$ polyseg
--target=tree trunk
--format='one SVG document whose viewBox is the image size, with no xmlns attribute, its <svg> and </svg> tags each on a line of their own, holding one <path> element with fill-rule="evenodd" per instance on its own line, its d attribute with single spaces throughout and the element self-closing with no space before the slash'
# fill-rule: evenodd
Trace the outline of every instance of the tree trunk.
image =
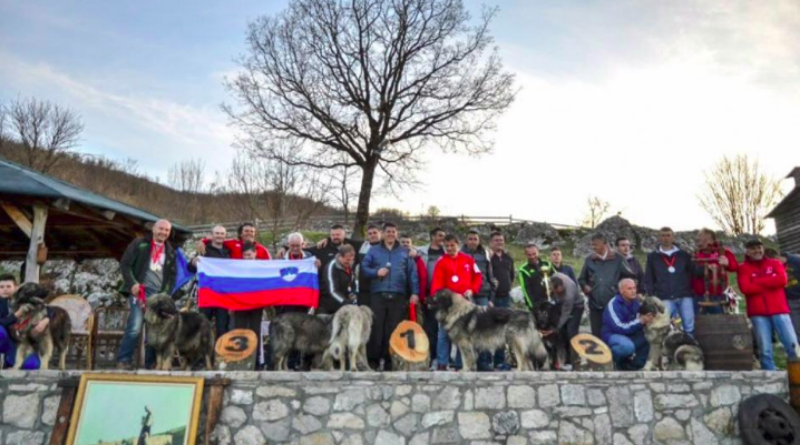
<svg viewBox="0 0 800 445">
<path fill-rule="evenodd" d="M 377 166 L 376 162 L 369 162 L 363 168 L 362 181 L 358 201 L 358 205 L 354 223 L 353 236 L 358 237 L 365 238 L 366 228 L 369 218 L 370 202 L 375 172 Z"/>
</svg>

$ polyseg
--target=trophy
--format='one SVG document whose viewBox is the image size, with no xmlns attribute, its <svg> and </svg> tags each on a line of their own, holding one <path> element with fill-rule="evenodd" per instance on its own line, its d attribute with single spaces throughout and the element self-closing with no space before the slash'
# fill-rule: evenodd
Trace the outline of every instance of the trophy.
<svg viewBox="0 0 800 445">
<path fill-rule="evenodd" d="M 548 303 L 552 303 L 550 283 L 549 281 L 550 267 L 544 264 L 540 267 L 540 271 L 543 275 L 542 281 L 545 287 L 547 298 Z"/>
</svg>

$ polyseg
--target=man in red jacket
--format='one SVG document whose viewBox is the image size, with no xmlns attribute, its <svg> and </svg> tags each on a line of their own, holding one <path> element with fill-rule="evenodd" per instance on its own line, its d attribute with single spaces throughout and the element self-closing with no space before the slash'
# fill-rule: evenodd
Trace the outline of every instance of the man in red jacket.
<svg viewBox="0 0 800 445">
<path fill-rule="evenodd" d="M 772 333 L 776 332 L 789 358 L 797 358 L 797 340 L 790 317 L 790 312 L 784 290 L 787 283 L 787 276 L 784 268 L 779 260 L 766 258 L 764 254 L 764 247 L 760 240 L 754 239 L 746 243 L 746 257 L 744 263 L 739 266 L 738 275 L 739 286 L 746 298 L 747 314 L 751 319 L 759 351 L 762 370 L 776 370 L 773 358 Z"/>
<path fill-rule="evenodd" d="M 256 259 L 261 260 L 271 260 L 270 254 L 266 247 L 256 241 L 257 234 L 255 225 L 246 221 L 238 227 L 238 239 L 225 240 L 223 244 L 225 248 L 229 250 L 231 259 L 243 259 L 243 247 L 245 243 L 251 243 L 255 245 L 256 253 Z M 201 255 L 205 255 L 205 247 L 212 240 L 208 239 L 204 239 L 197 244 L 197 252 Z"/>
<path fill-rule="evenodd" d="M 445 237 L 445 254 L 438 261 L 435 266 L 430 295 L 435 295 L 439 290 L 446 289 L 461 295 L 471 300 L 480 290 L 482 282 L 482 277 L 480 270 L 471 256 L 460 251 L 460 244 L 458 238 L 454 235 L 450 234 Z M 451 352 L 451 340 L 440 323 L 437 344 L 437 370 L 446 372 Z M 462 366 L 461 355 L 459 350 L 456 359 L 455 368 L 459 370 Z"/>
<path fill-rule="evenodd" d="M 722 306 L 700 307 L 698 303 L 707 299 L 713 302 L 722 302 L 726 300 L 724 294 L 728 287 L 728 273 L 737 272 L 739 265 L 735 255 L 729 250 L 720 245 L 713 230 L 704 228 L 699 231 L 697 239 L 698 250 L 692 257 L 696 265 L 702 266 L 702 274 L 695 274 L 692 278 L 692 289 L 695 297 L 695 314 L 721 314 L 725 311 Z"/>
</svg>

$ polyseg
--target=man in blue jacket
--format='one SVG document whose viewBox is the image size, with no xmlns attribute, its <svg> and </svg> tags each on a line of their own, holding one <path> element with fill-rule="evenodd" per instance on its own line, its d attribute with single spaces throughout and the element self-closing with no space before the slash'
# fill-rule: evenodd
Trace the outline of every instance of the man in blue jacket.
<svg viewBox="0 0 800 445">
<path fill-rule="evenodd" d="M 409 316 L 409 303 L 419 304 L 419 283 L 414 259 L 409 257 L 409 249 L 402 247 L 397 240 L 398 231 L 395 224 L 388 222 L 383 225 L 383 241 L 369 249 L 361 265 L 362 272 L 370 281 L 371 288 L 370 307 L 374 314 L 373 325 L 367 352 L 371 368 L 378 369 L 380 359 L 384 358 L 385 370 L 391 369 L 391 360 L 389 354 L 389 338 L 399 323 Z"/>
<path fill-rule="evenodd" d="M 648 358 L 650 346 L 645 337 L 643 327 L 653 322 L 654 314 L 639 315 L 641 303 L 637 296 L 637 286 L 634 280 L 627 278 L 620 281 L 619 286 L 619 293 L 612 298 L 609 302 L 603 314 L 602 333 L 602 340 L 610 347 L 615 365 L 617 370 L 638 370 L 643 368 Z"/>
</svg>

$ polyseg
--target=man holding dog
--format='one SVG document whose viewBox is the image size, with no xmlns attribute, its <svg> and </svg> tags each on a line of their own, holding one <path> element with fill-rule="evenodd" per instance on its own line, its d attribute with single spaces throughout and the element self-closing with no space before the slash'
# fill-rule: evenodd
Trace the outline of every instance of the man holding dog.
<svg viewBox="0 0 800 445">
<path fill-rule="evenodd" d="M 15 324 L 29 313 L 30 308 L 28 305 L 24 305 L 14 313 L 11 312 L 11 306 L 12 298 L 16 291 L 17 287 L 17 282 L 15 277 L 10 274 L 0 275 L 0 355 L 4 355 L 4 368 L 10 368 L 14 366 L 16 357 L 17 345 L 11 334 Z M 35 370 L 40 368 L 40 362 L 38 354 L 34 353 L 26 358 L 20 369 L 25 370 Z M 32 332 L 34 336 L 38 335 L 44 332 L 49 323 L 49 318 L 46 318 L 41 321 L 33 328 Z"/>
<path fill-rule="evenodd" d="M 609 246 L 606 237 L 600 233 L 596 233 L 591 237 L 592 252 L 586 259 L 578 281 L 584 293 L 588 296 L 590 309 L 589 316 L 592 334 L 597 337 L 601 335 L 604 313 L 609 302 L 617 292 L 617 288 L 623 268 L 621 256 L 616 254 Z"/>
<path fill-rule="evenodd" d="M 692 278 L 695 273 L 695 267 L 690 254 L 676 246 L 674 240 L 674 232 L 669 227 L 665 227 L 660 230 L 659 236 L 660 244 L 657 250 L 648 254 L 644 280 L 644 284 L 647 295 L 655 296 L 663 301 L 671 318 L 676 314 L 680 315 L 683 331 L 693 337 L 694 329 L 694 301 L 692 287 Z"/>
<path fill-rule="evenodd" d="M 388 222 L 383 225 L 383 240 L 380 244 L 371 247 L 360 266 L 371 283 L 370 307 L 374 314 L 373 326 L 368 347 L 368 358 L 373 369 L 379 369 L 379 361 L 384 358 L 385 370 L 391 369 L 391 359 L 389 355 L 389 340 L 397 325 L 408 317 L 409 303 L 419 304 L 419 284 L 414 260 L 409 255 L 409 250 L 401 246 L 397 239 L 398 233 L 396 224 Z"/>
<path fill-rule="evenodd" d="M 130 310 L 125 332 L 117 356 L 117 368 L 122 369 L 132 369 L 132 361 L 142 329 L 144 308 L 147 298 L 160 293 L 171 294 L 176 281 L 176 254 L 174 248 L 167 242 L 171 232 L 171 223 L 166 220 L 159 220 L 154 224 L 150 235 L 134 240 L 127 248 L 120 262 L 120 271 L 123 278 L 123 285 L 120 292 L 128 297 Z M 155 361 L 154 351 L 149 346 L 146 350 L 145 366 L 149 368 Z"/>
<path fill-rule="evenodd" d="M 601 338 L 611 349 L 614 363 L 617 370 L 638 370 L 644 367 L 648 358 L 650 346 L 646 339 L 643 328 L 654 321 L 654 314 L 638 314 L 642 303 L 637 296 L 637 289 L 635 281 L 626 277 L 620 281 L 618 287 L 619 293 L 610 300 L 603 314 Z"/>
<path fill-rule="evenodd" d="M 473 299 L 476 305 L 484 307 L 494 304 L 494 297 L 496 284 L 491 261 L 491 256 L 488 250 L 481 243 L 479 232 L 475 230 L 470 230 L 467 235 L 466 242 L 461 251 L 472 257 L 481 275 L 481 287 Z M 487 352 L 483 352 L 479 354 L 477 365 L 478 371 L 490 371 L 494 369 L 493 362 L 493 355 Z"/>
<path fill-rule="evenodd" d="M 431 289 L 431 295 L 435 295 L 440 290 L 447 289 L 468 299 L 472 300 L 481 292 L 483 278 L 480 270 L 472 257 L 459 250 L 459 240 L 454 234 L 449 234 L 444 238 L 445 244 L 445 255 L 436 263 Z M 446 371 L 449 363 L 452 345 L 444 327 L 440 324 L 437 342 L 437 370 Z M 458 353 L 455 366 L 459 370 L 462 366 L 460 353 Z"/>
<path fill-rule="evenodd" d="M 773 332 L 777 333 L 787 355 L 791 359 L 797 358 L 798 341 L 789 314 L 790 312 L 784 289 L 787 283 L 787 276 L 784 267 L 779 260 L 766 258 L 764 254 L 764 247 L 761 241 L 756 238 L 746 243 L 746 255 L 745 260 L 738 268 L 738 284 L 746 299 L 747 315 L 751 319 L 760 357 L 761 369 L 766 370 L 775 370 L 772 341 Z"/>
<path fill-rule="evenodd" d="M 319 305 L 319 313 L 324 314 L 333 314 L 344 305 L 349 304 L 355 304 L 358 293 L 358 285 L 357 274 L 355 270 L 355 264 L 356 252 L 352 245 L 343 244 L 339 249 L 339 252 L 331 263 L 321 269 L 321 281 Z"/>
<path fill-rule="evenodd" d="M 585 309 L 583 296 L 579 292 L 576 282 L 570 277 L 564 273 L 558 272 L 551 277 L 550 281 L 554 299 L 554 318 L 553 323 L 558 339 L 557 346 L 565 360 L 565 364 L 573 363 L 570 342 L 572 338 L 578 334 L 582 317 Z"/>
</svg>

